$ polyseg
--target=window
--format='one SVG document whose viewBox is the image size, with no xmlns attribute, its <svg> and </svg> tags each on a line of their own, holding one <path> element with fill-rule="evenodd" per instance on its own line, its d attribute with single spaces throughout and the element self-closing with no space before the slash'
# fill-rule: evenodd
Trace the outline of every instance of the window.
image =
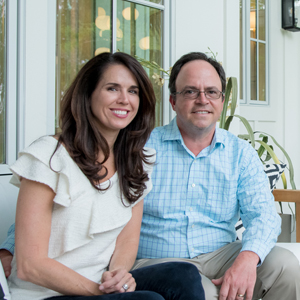
<svg viewBox="0 0 300 300">
<path fill-rule="evenodd" d="M 267 14 L 268 8 L 268 0 L 240 0 L 240 71 L 240 98 L 242 103 L 253 104 L 268 104 L 268 40 L 267 36 L 268 30 L 268 18 Z"/>
<path fill-rule="evenodd" d="M 103 52 L 111 52 L 120 51 L 152 61 L 156 62 L 161 66 L 163 62 L 162 44 L 163 28 L 163 16 L 165 9 L 164 1 L 160 0 L 141 0 L 137 1 L 109 0 L 57 0 L 57 44 L 56 93 L 56 131 L 59 131 L 59 107 L 60 101 L 65 91 L 81 67 L 93 56 Z M 160 125 L 162 121 L 162 101 L 157 101 L 156 114 L 157 125 Z M 154 84 L 155 91 L 157 99 L 162 99 L 162 88 Z M 153 71 L 146 70 L 152 81 Z"/>
</svg>

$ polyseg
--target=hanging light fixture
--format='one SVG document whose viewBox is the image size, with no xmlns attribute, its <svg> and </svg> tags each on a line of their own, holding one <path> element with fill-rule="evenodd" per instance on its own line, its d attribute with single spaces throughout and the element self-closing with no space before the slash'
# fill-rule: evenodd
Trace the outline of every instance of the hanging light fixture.
<svg viewBox="0 0 300 300">
<path fill-rule="evenodd" d="M 108 30 L 110 30 L 110 16 L 107 16 L 105 11 L 102 7 L 98 7 L 98 16 L 95 21 L 96 26 L 100 29 L 100 30 L 99 34 L 101 38 L 102 36 L 103 31 Z"/>
<path fill-rule="evenodd" d="M 129 20 L 131 20 L 131 7 L 129 7 L 125 8 L 122 12 L 122 16 L 123 14 L 124 19 Z M 136 21 L 139 15 L 139 13 L 137 9 L 135 7 L 134 12 L 134 18 Z"/>
<path fill-rule="evenodd" d="M 150 47 L 150 41 L 149 36 L 142 38 L 139 42 L 139 47 L 143 50 L 148 50 Z"/>
<path fill-rule="evenodd" d="M 296 32 L 296 31 L 300 31 L 300 0 L 282 0 L 282 28 L 286 30 Z"/>
</svg>

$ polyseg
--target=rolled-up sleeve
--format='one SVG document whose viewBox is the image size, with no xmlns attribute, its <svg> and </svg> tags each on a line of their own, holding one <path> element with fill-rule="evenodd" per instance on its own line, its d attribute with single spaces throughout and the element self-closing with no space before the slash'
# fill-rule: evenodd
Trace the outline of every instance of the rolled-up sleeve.
<svg viewBox="0 0 300 300">
<path fill-rule="evenodd" d="M 276 210 L 273 196 L 269 188 L 269 184 L 267 176 L 263 170 L 263 166 L 255 150 L 251 147 L 245 149 L 245 155 L 243 155 L 243 161 L 241 164 L 237 193 L 237 198 L 239 202 L 241 218 L 246 229 L 243 234 L 242 242 L 243 246 L 241 252 L 246 250 L 255 252 L 260 258 L 260 263 L 262 263 L 275 244 L 280 233 L 281 229 L 281 220 Z"/>
</svg>

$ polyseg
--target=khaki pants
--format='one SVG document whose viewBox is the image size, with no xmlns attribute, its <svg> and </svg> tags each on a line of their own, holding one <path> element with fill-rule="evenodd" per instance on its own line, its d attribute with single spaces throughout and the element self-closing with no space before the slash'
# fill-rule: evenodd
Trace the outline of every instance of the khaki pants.
<svg viewBox="0 0 300 300">
<path fill-rule="evenodd" d="M 257 268 L 257 279 L 254 291 L 253 300 L 261 299 L 268 300 L 300 300 L 300 268 L 298 259 L 288 250 L 278 247 L 274 247 L 268 255 L 261 266 Z M 202 281 L 206 296 L 206 300 L 218 300 L 218 289 L 210 280 L 219 278 L 224 275 L 225 271 L 231 266 L 241 249 L 242 245 L 240 241 L 236 241 L 210 253 L 200 255 L 192 259 L 176 258 L 148 259 L 140 259 L 135 262 L 133 269 L 164 262 L 175 261 L 183 261 L 192 263 L 197 267 L 202 277 Z"/>
</svg>

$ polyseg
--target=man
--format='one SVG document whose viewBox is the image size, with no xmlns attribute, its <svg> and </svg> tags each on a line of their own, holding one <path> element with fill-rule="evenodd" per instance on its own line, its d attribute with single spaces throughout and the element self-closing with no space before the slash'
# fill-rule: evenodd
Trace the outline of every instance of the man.
<svg viewBox="0 0 300 300">
<path fill-rule="evenodd" d="M 167 261 L 187 261 L 196 265 L 203 278 L 203 283 L 207 299 L 229 300 L 234 299 L 284 299 L 291 300 L 300 299 L 300 274 L 299 261 L 288 251 L 274 246 L 280 230 L 280 220 L 275 210 L 273 197 L 268 188 L 268 182 L 261 163 L 254 149 L 246 142 L 223 130 L 216 129 L 216 124 L 220 116 L 223 106 L 226 77 L 222 66 L 202 53 L 190 53 L 180 58 L 173 67 L 169 82 L 170 94 L 170 102 L 177 116 L 169 125 L 154 130 L 147 145 L 157 150 L 157 159 L 152 176 L 153 189 L 144 201 L 144 211 L 138 257 L 134 268 Z M 236 241 L 235 224 L 240 215 L 246 228 L 242 243 Z"/>
<path fill-rule="evenodd" d="M 184 260 L 195 264 L 203 276 L 203 283 L 207 299 L 272 299 L 300 299 L 300 272 L 299 263 L 290 252 L 276 247 L 272 251 L 280 231 L 280 220 L 275 208 L 273 197 L 268 188 L 268 181 L 256 152 L 248 143 L 223 130 L 215 128 L 222 111 L 226 79 L 222 66 L 202 53 L 190 53 L 180 58 L 172 68 L 169 84 L 171 105 L 177 116 L 169 125 L 154 129 L 147 146 L 156 149 L 157 155 L 156 164 L 152 175 L 153 189 L 144 202 L 144 210 L 138 256 L 135 268 L 152 264 L 173 260 Z M 240 215 L 246 228 L 242 242 L 236 242 L 235 224 Z"/>
</svg>

